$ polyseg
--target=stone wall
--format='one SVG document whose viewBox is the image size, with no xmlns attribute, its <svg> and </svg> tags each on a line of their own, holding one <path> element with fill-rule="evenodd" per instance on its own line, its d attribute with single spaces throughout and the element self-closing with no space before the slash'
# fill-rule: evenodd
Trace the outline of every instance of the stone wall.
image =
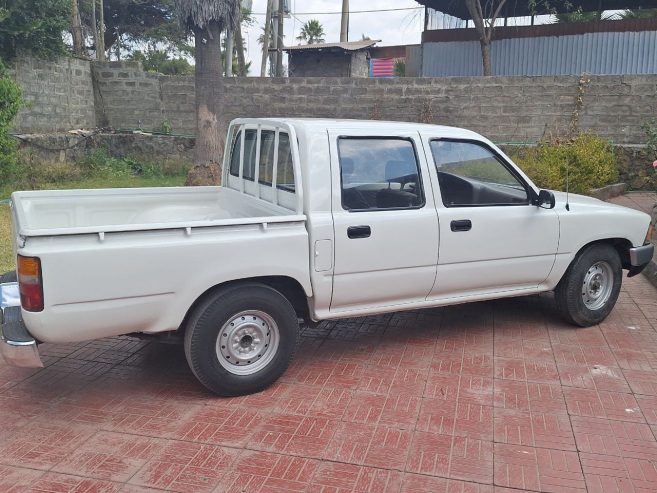
<svg viewBox="0 0 657 493">
<path fill-rule="evenodd" d="M 62 58 L 52 61 L 29 58 L 18 58 L 9 68 L 9 72 L 20 85 L 27 105 L 21 109 L 14 123 L 14 130 L 20 133 L 65 131 L 75 128 L 93 128 L 96 124 L 93 88 L 92 83 L 91 65 L 89 61 L 72 58 Z"/>
</svg>

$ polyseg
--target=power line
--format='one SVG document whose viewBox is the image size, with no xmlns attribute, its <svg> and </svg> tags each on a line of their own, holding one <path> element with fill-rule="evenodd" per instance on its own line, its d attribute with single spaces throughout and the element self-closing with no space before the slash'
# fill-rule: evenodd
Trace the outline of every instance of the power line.
<svg viewBox="0 0 657 493">
<path fill-rule="evenodd" d="M 402 11 L 417 10 L 424 9 L 424 7 L 408 7 L 406 8 L 380 9 L 351 11 L 348 13 L 352 14 L 369 13 L 387 12 Z M 340 11 L 333 12 L 294 12 L 293 14 L 298 16 L 315 15 L 340 15 L 343 13 Z M 266 13 L 259 13 L 251 12 L 251 15 L 266 15 Z"/>
</svg>

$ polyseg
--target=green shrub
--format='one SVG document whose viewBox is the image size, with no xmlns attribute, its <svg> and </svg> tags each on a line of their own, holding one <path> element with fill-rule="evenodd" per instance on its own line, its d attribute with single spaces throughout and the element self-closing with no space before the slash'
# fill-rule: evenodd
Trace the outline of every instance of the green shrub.
<svg viewBox="0 0 657 493">
<path fill-rule="evenodd" d="M 16 172 L 17 162 L 17 153 L 16 155 L 17 144 L 15 140 L 10 134 L 13 119 L 15 118 L 23 102 L 21 89 L 15 81 L 9 77 L 2 62 L 0 60 L 0 182 L 6 182 Z"/>
<path fill-rule="evenodd" d="M 587 194 L 593 189 L 600 188 L 618 181 L 618 170 L 613 147 L 610 142 L 589 133 L 584 133 L 571 140 L 565 141 L 543 141 L 536 147 L 514 152 L 514 160 L 523 170 L 539 187 L 556 190 L 565 190 L 567 174 L 569 174 L 570 192 Z"/>
<path fill-rule="evenodd" d="M 649 154 L 649 158 L 657 160 L 657 118 L 653 118 L 647 122 L 642 125 L 642 129 L 643 129 L 646 135 L 646 147 Z"/>
</svg>

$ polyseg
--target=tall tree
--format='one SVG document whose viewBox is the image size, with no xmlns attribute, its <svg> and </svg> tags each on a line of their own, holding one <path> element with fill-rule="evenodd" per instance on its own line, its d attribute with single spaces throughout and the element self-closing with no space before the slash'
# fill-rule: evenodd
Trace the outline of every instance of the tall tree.
<svg viewBox="0 0 657 493">
<path fill-rule="evenodd" d="M 296 38 L 299 40 L 305 41 L 309 44 L 313 44 L 322 43 L 326 40 L 324 38 L 325 34 L 324 29 L 320 22 L 315 19 L 311 19 L 304 24 L 301 30 L 300 35 Z"/>
<path fill-rule="evenodd" d="M 86 55 L 86 48 L 80 14 L 78 0 L 71 0 L 71 33 L 73 44 L 73 51 L 75 55 L 82 56 Z"/>
<path fill-rule="evenodd" d="M 195 74 L 197 135 L 195 149 L 195 165 L 203 167 L 220 164 L 221 143 L 219 113 L 214 90 L 222 75 L 220 34 L 225 29 L 234 30 L 240 18 L 240 0 L 174 0 L 179 24 L 182 28 L 193 32 L 195 41 Z"/>
<path fill-rule="evenodd" d="M 491 47 L 495 23 L 508 0 L 484 0 L 483 5 L 481 0 L 465 0 L 468 11 L 472 19 L 479 37 L 480 45 L 482 54 L 483 70 L 485 76 L 492 76 Z"/>
</svg>

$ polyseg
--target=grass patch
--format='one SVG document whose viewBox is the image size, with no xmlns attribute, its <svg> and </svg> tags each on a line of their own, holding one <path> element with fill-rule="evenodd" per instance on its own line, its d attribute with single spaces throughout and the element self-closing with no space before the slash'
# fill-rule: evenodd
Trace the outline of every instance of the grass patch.
<svg viewBox="0 0 657 493">
<path fill-rule="evenodd" d="M 10 210 L 8 205 L 0 205 L 0 274 L 6 272 L 13 270 L 15 262 L 13 257 L 13 253 L 11 245 L 10 232 Z"/>
</svg>

